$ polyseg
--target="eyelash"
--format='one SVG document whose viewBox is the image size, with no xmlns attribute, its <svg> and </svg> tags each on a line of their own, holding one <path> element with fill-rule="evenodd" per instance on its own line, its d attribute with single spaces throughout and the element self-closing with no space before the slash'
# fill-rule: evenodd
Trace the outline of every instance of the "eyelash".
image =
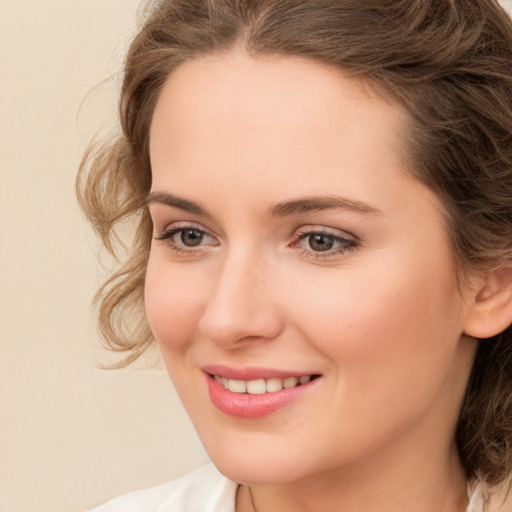
<svg viewBox="0 0 512 512">
<path fill-rule="evenodd" d="M 302 255 L 308 258 L 316 260 L 325 260 L 351 252 L 357 248 L 360 242 L 356 239 L 346 238 L 335 234 L 326 230 L 303 230 L 296 233 L 296 239 L 288 246 L 298 249 Z M 205 250 L 201 248 L 204 244 L 200 243 L 197 247 L 181 245 L 171 240 L 175 235 L 189 231 L 194 231 L 200 234 L 200 236 L 214 237 L 204 230 L 192 225 L 186 225 L 184 226 L 174 227 L 165 231 L 154 238 L 159 241 L 168 241 L 168 245 L 170 249 L 178 253 L 191 255 L 192 254 L 199 254 Z M 329 238 L 333 244 L 340 244 L 340 247 L 323 251 L 315 251 L 312 249 L 306 249 L 300 246 L 301 241 L 314 236 L 323 236 Z"/>
</svg>

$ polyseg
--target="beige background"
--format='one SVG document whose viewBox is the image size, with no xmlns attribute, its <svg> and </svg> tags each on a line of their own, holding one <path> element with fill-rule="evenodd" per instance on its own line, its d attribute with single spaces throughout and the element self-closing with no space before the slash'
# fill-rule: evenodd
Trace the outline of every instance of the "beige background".
<svg viewBox="0 0 512 512">
<path fill-rule="evenodd" d="M 114 117 L 118 76 L 92 92 L 78 111 L 89 90 L 117 71 L 135 21 L 138 0 L 0 0 L 0 409 L 0 512 L 78 512 L 119 493 L 168 480 L 207 461 L 205 456 L 163 370 L 134 369 L 110 372 L 96 369 L 96 336 L 89 303 L 98 280 L 95 259 L 97 246 L 78 210 L 74 195 L 74 176 L 83 149 L 96 130 Z"/>
<path fill-rule="evenodd" d="M 109 372 L 95 368 L 101 356 L 88 303 L 100 278 L 95 260 L 97 246 L 78 211 L 74 196 L 74 176 L 83 149 L 98 128 L 113 124 L 119 69 L 128 39 L 135 25 L 138 0 L 88 0 L 84 3 L 70 0 L 0 0 L 0 451 L 0 512 L 77 512 L 117 494 L 167 480 L 202 464 L 207 459 L 162 369 L 143 367 L 154 364 L 155 356 L 150 354 L 136 369 Z M 108 77 L 113 77 L 88 95 L 92 88 Z M 511 12 L 511 0 L 505 0 Z"/>
</svg>

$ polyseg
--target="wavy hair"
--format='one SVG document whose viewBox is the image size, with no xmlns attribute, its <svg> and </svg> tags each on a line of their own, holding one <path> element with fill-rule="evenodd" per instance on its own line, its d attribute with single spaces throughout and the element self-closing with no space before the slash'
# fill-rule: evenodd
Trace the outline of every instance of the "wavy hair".
<svg viewBox="0 0 512 512">
<path fill-rule="evenodd" d="M 447 223 L 454 259 L 462 273 L 487 271 L 512 262 L 512 23 L 496 0 L 165 0 L 152 3 L 142 26 L 128 50 L 120 99 L 120 133 L 111 139 L 94 144 L 83 158 L 76 186 L 81 207 L 109 251 L 114 255 L 120 226 L 130 219 L 137 224 L 119 266 L 102 286 L 96 297 L 101 335 L 109 349 L 127 354 L 120 366 L 133 362 L 153 341 L 143 310 L 143 289 L 151 236 L 151 224 L 146 204 L 151 181 L 148 141 L 153 110 L 165 80 L 181 63 L 208 54 L 228 51 L 237 44 L 252 56 L 275 54 L 303 57 L 338 68 L 402 105 L 409 112 L 411 121 L 406 134 L 410 172 L 440 197 L 447 211 Z M 491 486 L 509 484 L 512 471 L 512 328 L 480 344 L 457 425 L 456 437 L 460 458 L 470 479 L 479 478 Z"/>
</svg>

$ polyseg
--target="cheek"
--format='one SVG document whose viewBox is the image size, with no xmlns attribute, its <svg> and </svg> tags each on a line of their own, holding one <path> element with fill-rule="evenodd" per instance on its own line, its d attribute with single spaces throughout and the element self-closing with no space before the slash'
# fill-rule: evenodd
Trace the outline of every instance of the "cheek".
<svg viewBox="0 0 512 512">
<path fill-rule="evenodd" d="M 295 315 L 302 334 L 329 362 L 329 370 L 332 402 L 337 406 L 330 409 L 333 415 L 329 422 L 340 425 L 336 433 L 326 430 L 325 435 L 335 447 L 343 438 L 356 446 L 360 443 L 377 443 L 404 431 L 429 411 L 441 411 L 435 418 L 450 418 L 451 411 L 457 409 L 460 387 L 457 380 L 457 348 L 459 337 L 459 322 L 454 291 L 447 272 L 443 272 L 443 277 L 433 282 L 428 272 L 419 272 L 411 265 L 397 274 L 386 268 L 383 260 L 379 269 L 366 267 L 364 273 L 346 271 L 342 278 L 316 282 L 315 293 L 310 293 L 306 300 L 304 294 L 296 294 Z"/>
<path fill-rule="evenodd" d="M 204 290 L 194 276 L 174 268 L 170 265 L 160 261 L 154 257 L 150 257 L 146 274 L 145 291 L 145 308 L 148 321 L 154 336 L 165 355 L 165 351 L 178 352 L 183 350 L 193 337 L 202 309 Z"/>
<path fill-rule="evenodd" d="M 308 319 L 300 324 L 304 334 L 334 365 L 340 376 L 339 386 L 350 386 L 354 393 L 343 393 L 347 396 L 361 396 L 361 390 L 371 390 L 377 402 L 386 393 L 402 392 L 412 383 L 426 392 L 433 387 L 441 385 L 441 381 L 449 372 L 461 332 L 460 309 L 452 274 L 442 265 L 433 269 L 421 260 L 399 264 L 394 259 L 388 263 L 382 258 L 377 266 L 364 266 L 365 272 L 348 271 L 338 277 L 317 283 L 315 288 L 307 294 L 296 294 L 296 317 Z"/>
</svg>

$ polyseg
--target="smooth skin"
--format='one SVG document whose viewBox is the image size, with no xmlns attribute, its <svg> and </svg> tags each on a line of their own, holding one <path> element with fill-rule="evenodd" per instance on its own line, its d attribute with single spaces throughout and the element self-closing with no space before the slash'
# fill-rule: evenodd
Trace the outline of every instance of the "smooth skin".
<svg viewBox="0 0 512 512">
<path fill-rule="evenodd" d="M 454 444 L 454 427 L 478 343 L 468 333 L 467 325 L 483 327 L 474 308 L 483 280 L 459 290 L 440 203 L 433 193 L 409 174 L 404 156 L 407 114 L 399 107 L 336 70 L 308 60 L 278 56 L 252 58 L 240 50 L 228 54 L 207 56 L 182 64 L 167 80 L 154 112 L 150 149 L 153 177 L 150 211 L 155 226 L 146 279 L 146 308 L 149 321 L 174 384 L 213 462 L 230 479 L 250 485 L 257 511 L 388 512 L 462 512 L 467 506 L 466 481 Z M 217 409 L 210 400 L 202 367 L 212 364 L 279 369 L 322 376 L 306 394 L 270 415 L 254 419 L 233 418 Z M 248 487 L 240 488 L 236 512 L 252 510 Z"/>
</svg>

